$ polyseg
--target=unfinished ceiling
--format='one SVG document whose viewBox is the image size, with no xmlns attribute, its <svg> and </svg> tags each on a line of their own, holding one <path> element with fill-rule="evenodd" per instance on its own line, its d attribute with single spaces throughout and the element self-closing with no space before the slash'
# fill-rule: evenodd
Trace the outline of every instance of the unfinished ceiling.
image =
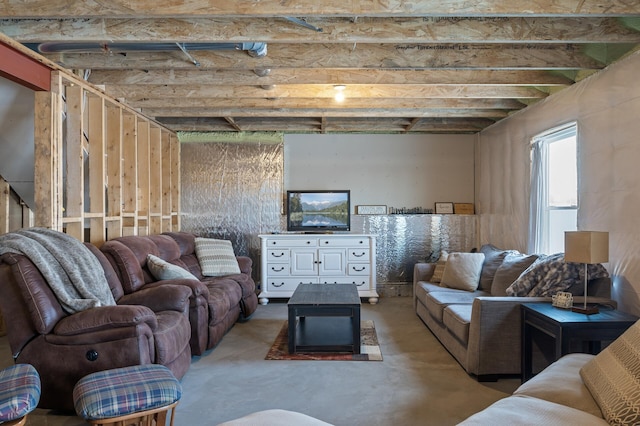
<svg viewBox="0 0 640 426">
<path fill-rule="evenodd" d="M 68 1 L 58 0 L 6 0 L 0 3 L 0 32 L 35 49 L 53 61 L 84 76 L 110 94 L 176 131 L 223 131 L 435 133 L 475 132 L 601 69 L 640 45 L 640 0 L 463 0 L 385 1 L 303 0 L 299 1 L 141 0 Z M 342 103 L 334 99 L 338 91 L 344 95 Z"/>
</svg>

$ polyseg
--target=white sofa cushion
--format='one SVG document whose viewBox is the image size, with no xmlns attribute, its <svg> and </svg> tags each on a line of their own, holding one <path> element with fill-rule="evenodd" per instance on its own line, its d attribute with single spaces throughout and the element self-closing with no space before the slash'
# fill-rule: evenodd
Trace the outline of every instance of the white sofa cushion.
<svg viewBox="0 0 640 426">
<path fill-rule="evenodd" d="M 568 406 L 590 413 L 601 418 L 604 416 L 593 397 L 582 381 L 579 371 L 585 364 L 593 359 L 595 355 L 575 353 L 566 355 L 550 365 L 541 372 L 523 384 L 515 391 L 513 395 L 524 395 L 538 398 Z"/>
<path fill-rule="evenodd" d="M 585 384 L 597 402 L 605 418 L 610 424 L 623 425 L 636 425 L 640 423 L 640 319 L 607 347 L 590 361 L 581 368 L 580 373 Z"/>
<path fill-rule="evenodd" d="M 332 426 L 325 422 L 301 413 L 280 409 L 270 409 L 249 414 L 241 418 L 218 424 L 218 426 L 289 426 L 293 425 L 300 426 Z"/>
<path fill-rule="evenodd" d="M 576 409 L 540 399 L 526 396 L 510 396 L 496 402 L 484 410 L 470 417 L 458 425 L 467 426 L 497 426 L 508 425 L 529 426 L 552 425 L 570 425 L 609 426 L 606 420 Z"/>
</svg>

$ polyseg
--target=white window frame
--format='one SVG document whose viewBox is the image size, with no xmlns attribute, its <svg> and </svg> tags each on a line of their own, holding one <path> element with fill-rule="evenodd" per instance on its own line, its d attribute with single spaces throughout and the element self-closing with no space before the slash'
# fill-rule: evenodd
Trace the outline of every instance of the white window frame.
<svg viewBox="0 0 640 426">
<path fill-rule="evenodd" d="M 550 144 L 565 139 L 569 136 L 575 136 L 576 142 L 576 174 L 577 172 L 578 134 L 578 122 L 571 122 L 544 132 L 534 137 L 531 143 L 531 181 L 530 204 L 529 232 L 528 251 L 532 253 L 541 253 L 548 254 L 552 251 L 556 252 L 564 250 L 556 245 L 555 249 L 550 246 L 552 223 L 552 216 L 554 212 L 564 211 L 571 217 L 575 216 L 575 223 L 571 226 L 563 226 L 561 230 L 557 229 L 552 238 L 563 238 L 565 231 L 577 230 L 577 216 L 579 200 L 575 205 L 549 206 L 548 186 L 552 183 L 549 180 L 549 152 L 548 148 Z M 578 193 L 575 198 L 578 200 Z"/>
</svg>

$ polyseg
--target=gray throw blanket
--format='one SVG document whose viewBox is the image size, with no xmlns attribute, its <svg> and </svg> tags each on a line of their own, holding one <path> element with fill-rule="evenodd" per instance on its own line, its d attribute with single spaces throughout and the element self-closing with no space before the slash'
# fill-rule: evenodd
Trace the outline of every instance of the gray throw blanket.
<svg viewBox="0 0 640 426">
<path fill-rule="evenodd" d="M 10 252 L 27 256 L 45 278 L 65 311 L 69 313 L 79 312 L 93 307 L 115 305 L 115 301 L 105 276 L 104 271 L 98 260 L 82 242 L 64 233 L 44 228 L 30 228 L 0 236 L 0 255 Z"/>
</svg>

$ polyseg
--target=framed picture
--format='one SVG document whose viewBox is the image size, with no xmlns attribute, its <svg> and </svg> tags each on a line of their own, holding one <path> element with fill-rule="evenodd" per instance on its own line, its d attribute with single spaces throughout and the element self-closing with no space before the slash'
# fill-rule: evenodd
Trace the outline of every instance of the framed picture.
<svg viewBox="0 0 640 426">
<path fill-rule="evenodd" d="M 435 214 L 453 214 L 454 212 L 454 203 L 450 202 L 436 202 L 435 205 Z"/>
<path fill-rule="evenodd" d="M 387 214 L 387 205 L 357 205 L 356 208 L 356 214 L 363 215 L 386 214 Z"/>
<path fill-rule="evenodd" d="M 472 215 L 475 213 L 474 210 L 474 204 L 472 203 L 454 203 L 454 213 L 457 214 L 463 214 Z"/>
</svg>

